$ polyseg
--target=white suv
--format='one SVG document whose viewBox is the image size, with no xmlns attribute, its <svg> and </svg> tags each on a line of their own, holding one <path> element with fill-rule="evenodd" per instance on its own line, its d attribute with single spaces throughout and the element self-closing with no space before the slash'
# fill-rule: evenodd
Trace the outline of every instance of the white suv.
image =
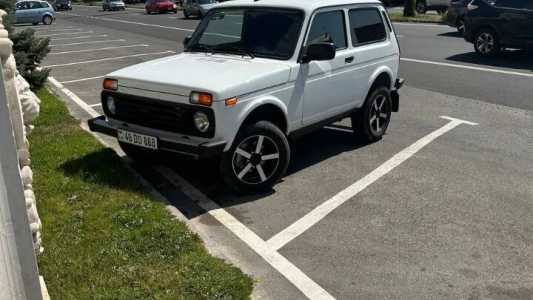
<svg viewBox="0 0 533 300">
<path fill-rule="evenodd" d="M 397 111 L 399 104 L 398 90 L 404 81 L 398 78 L 399 46 L 385 9 L 378 0 L 237 0 L 222 3 L 210 10 L 193 34 L 184 41 L 185 49 L 183 53 L 129 67 L 109 74 L 104 81 L 104 89 L 101 96 L 105 116 L 89 120 L 91 130 L 117 137 L 125 153 L 135 159 L 142 160 L 161 151 L 186 154 L 199 158 L 213 156 L 220 157 L 220 167 L 224 181 L 233 189 L 240 192 L 255 192 L 271 188 L 284 174 L 290 162 L 290 139 L 304 132 L 350 116 L 355 133 L 370 141 L 379 140 L 386 132 L 393 111 Z"/>
</svg>

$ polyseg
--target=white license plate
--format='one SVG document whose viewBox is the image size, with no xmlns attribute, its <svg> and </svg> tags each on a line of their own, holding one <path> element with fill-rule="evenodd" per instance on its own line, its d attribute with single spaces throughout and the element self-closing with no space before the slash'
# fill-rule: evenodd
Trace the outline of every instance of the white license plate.
<svg viewBox="0 0 533 300">
<path fill-rule="evenodd" d="M 117 131 L 117 137 L 120 142 L 122 142 L 150 149 L 157 150 L 158 148 L 158 142 L 156 137 L 149 136 L 119 129 Z"/>
</svg>

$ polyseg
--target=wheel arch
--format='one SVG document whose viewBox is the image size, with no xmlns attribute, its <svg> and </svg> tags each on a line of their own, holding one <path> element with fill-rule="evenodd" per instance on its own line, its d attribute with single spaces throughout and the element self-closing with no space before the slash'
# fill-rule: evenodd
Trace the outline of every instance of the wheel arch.
<svg viewBox="0 0 533 300">
<path fill-rule="evenodd" d="M 381 66 L 383 67 L 377 69 L 370 77 L 368 84 L 369 88 L 369 92 L 367 93 L 371 93 L 376 86 L 385 86 L 390 89 L 392 89 L 393 81 L 393 77 L 394 79 L 393 73 L 391 69 L 385 66 Z"/>
<path fill-rule="evenodd" d="M 225 151 L 230 148 L 237 134 L 244 126 L 261 120 L 268 121 L 279 127 L 284 134 L 288 134 L 289 126 L 287 115 L 287 109 L 284 103 L 279 99 L 271 97 L 260 99 L 255 99 L 252 101 L 248 101 L 248 105 L 244 108 L 242 110 L 237 119 L 238 129 L 233 136 L 231 140 L 227 144 Z"/>
</svg>

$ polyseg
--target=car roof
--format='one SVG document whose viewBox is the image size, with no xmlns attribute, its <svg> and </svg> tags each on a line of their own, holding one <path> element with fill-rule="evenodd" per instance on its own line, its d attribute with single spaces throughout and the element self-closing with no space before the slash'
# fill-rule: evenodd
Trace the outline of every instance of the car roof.
<svg viewBox="0 0 533 300">
<path fill-rule="evenodd" d="M 352 5 L 357 4 L 381 4 L 382 2 L 378 0 L 293 0 L 289 1 L 285 0 L 236 0 L 232 1 L 228 1 L 221 3 L 217 5 L 218 8 L 227 7 L 246 6 L 269 7 L 288 8 L 299 9 L 310 13 L 315 10 L 323 7 L 340 6 Z"/>
</svg>

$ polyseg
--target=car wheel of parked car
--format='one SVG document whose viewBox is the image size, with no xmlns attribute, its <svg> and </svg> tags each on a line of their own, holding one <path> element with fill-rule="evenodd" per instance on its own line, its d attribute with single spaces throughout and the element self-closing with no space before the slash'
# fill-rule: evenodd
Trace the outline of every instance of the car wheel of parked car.
<svg viewBox="0 0 533 300">
<path fill-rule="evenodd" d="M 43 24 L 47 25 L 51 25 L 53 21 L 53 20 L 51 16 L 44 16 L 42 21 L 43 23 Z"/>
<path fill-rule="evenodd" d="M 362 137 L 369 142 L 379 141 L 386 132 L 390 121 L 392 110 L 392 103 L 389 88 L 382 86 L 376 88 L 371 92 L 362 108 L 357 112 L 352 115 L 352 125 L 356 134 Z"/>
<path fill-rule="evenodd" d="M 244 127 L 238 134 L 230 150 L 224 153 L 220 165 L 222 177 L 226 184 L 238 193 L 251 193 L 269 190 L 285 173 L 289 164 L 290 156 L 290 150 L 288 140 L 284 133 L 276 126 L 270 122 L 266 121 L 261 121 Z"/>
<path fill-rule="evenodd" d="M 415 8 L 417 13 L 421 14 L 425 14 L 427 11 L 427 6 L 425 1 L 423 0 L 418 0 L 416 4 L 416 8 Z"/>
<path fill-rule="evenodd" d="M 106 11 L 106 8 L 104 7 L 102 7 L 102 11 L 106 12 L 104 11 Z"/>
<path fill-rule="evenodd" d="M 488 57 L 497 55 L 501 50 L 499 41 L 498 37 L 495 32 L 491 29 L 487 28 L 482 28 L 475 36 L 474 41 L 474 45 L 476 52 L 484 56 Z"/>
<path fill-rule="evenodd" d="M 189 19 L 189 15 L 184 9 L 183 14 L 185 19 Z"/>
</svg>

